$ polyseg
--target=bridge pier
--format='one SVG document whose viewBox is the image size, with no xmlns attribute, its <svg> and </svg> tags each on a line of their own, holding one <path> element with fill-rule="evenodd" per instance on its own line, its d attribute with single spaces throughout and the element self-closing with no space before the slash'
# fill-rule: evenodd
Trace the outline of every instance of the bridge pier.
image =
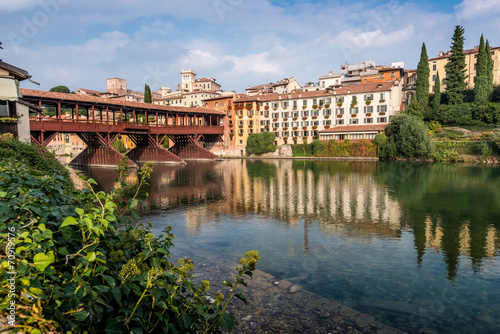
<svg viewBox="0 0 500 334">
<path fill-rule="evenodd" d="M 154 137 L 150 135 L 129 135 L 129 136 L 136 146 L 136 147 L 126 154 L 130 159 L 136 162 L 144 162 L 151 161 L 157 163 L 185 163 L 182 159 L 160 145 L 159 143 L 163 142 L 166 136 L 156 136 Z"/>
<path fill-rule="evenodd" d="M 74 158 L 69 165 L 102 166 L 118 166 L 124 155 L 116 150 L 111 145 L 118 135 L 114 135 L 111 140 L 109 132 L 106 137 L 98 133 L 78 133 L 77 135 L 84 141 L 87 146 L 87 148 Z M 136 168 L 140 167 L 136 163 L 129 159 L 128 162 L 128 167 L 132 168 Z"/>
<path fill-rule="evenodd" d="M 199 140 L 201 136 L 192 136 L 180 135 L 178 136 L 171 136 L 170 138 L 176 144 L 168 150 L 180 158 L 187 160 L 221 160 L 221 158 L 211 152 L 207 149 L 199 145 Z"/>
</svg>

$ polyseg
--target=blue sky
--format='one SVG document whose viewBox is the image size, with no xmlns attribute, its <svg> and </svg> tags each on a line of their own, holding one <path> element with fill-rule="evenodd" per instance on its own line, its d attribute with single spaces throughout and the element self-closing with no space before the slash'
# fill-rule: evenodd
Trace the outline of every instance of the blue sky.
<svg viewBox="0 0 500 334">
<path fill-rule="evenodd" d="M 372 59 L 381 65 L 403 60 L 407 69 L 416 68 L 422 42 L 426 42 L 429 58 L 438 55 L 439 51 L 449 49 L 454 27 L 459 24 L 465 27 L 466 49 L 477 45 L 482 32 L 493 46 L 500 46 L 500 0 L 424 1 L 327 1 L 297 0 L 293 1 L 273 0 L 119 0 L 84 1 L 70 0 L 0 0 L 1 59 L 29 71 L 35 81 L 40 82 L 40 88 L 28 82 L 22 83 L 22 87 L 47 90 L 62 83 L 72 90 L 83 88 L 105 91 L 105 78 L 116 77 L 127 79 L 128 88 L 142 91 L 146 82 L 155 90 L 162 86 L 176 87 L 179 82 L 181 69 L 193 69 L 199 77 L 214 77 L 225 91 L 243 92 L 246 87 L 294 76 L 301 83 L 318 81 L 318 77 L 331 71 L 338 72 L 341 65 L 347 62 L 358 62 Z"/>
</svg>

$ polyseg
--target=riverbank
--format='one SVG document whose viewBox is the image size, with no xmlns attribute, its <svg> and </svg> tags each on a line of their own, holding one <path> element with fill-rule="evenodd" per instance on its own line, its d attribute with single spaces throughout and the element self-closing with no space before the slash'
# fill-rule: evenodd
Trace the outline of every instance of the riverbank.
<svg viewBox="0 0 500 334">
<path fill-rule="evenodd" d="M 403 334 L 404 332 L 376 321 L 371 317 L 353 309 L 317 295 L 304 289 L 299 285 L 286 280 L 277 281 L 275 277 L 262 271 L 256 269 L 253 280 L 247 280 L 248 287 L 240 287 L 237 292 L 243 294 L 248 302 L 248 306 L 238 300 L 234 300 L 227 309 L 239 321 L 232 333 L 322 333 L 367 333 L 390 334 Z M 208 255 L 206 250 L 181 241 L 177 239 L 172 253 L 174 260 L 181 258 L 190 258 L 194 260 L 195 268 L 192 273 L 198 283 L 205 279 L 211 282 L 211 297 L 219 290 L 226 295 L 230 294 L 229 288 L 218 283 L 229 278 L 234 279 L 236 259 L 221 259 L 213 255 Z"/>
</svg>

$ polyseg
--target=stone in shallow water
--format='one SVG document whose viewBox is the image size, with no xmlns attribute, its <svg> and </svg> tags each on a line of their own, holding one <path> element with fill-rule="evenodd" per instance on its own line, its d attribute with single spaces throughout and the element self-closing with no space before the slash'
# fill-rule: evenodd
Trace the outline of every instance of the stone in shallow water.
<svg viewBox="0 0 500 334">
<path fill-rule="evenodd" d="M 250 321 L 250 327 L 253 331 L 254 330 L 257 328 L 257 323 L 252 321 L 251 323 Z"/>
<path fill-rule="evenodd" d="M 292 287 L 292 283 L 288 281 L 284 280 L 280 280 L 282 281 L 279 281 L 277 286 L 278 286 L 280 290 L 287 290 L 291 285 Z"/>
<path fill-rule="evenodd" d="M 243 321 L 249 321 L 252 317 L 252 315 L 249 315 L 240 319 Z"/>
<path fill-rule="evenodd" d="M 290 293 L 294 293 L 299 291 L 303 289 L 301 286 L 297 285 L 292 285 L 289 289 L 289 291 Z"/>
<path fill-rule="evenodd" d="M 356 315 L 360 313 L 359 312 L 351 308 L 345 306 L 340 309 L 340 314 L 347 317 L 351 317 Z"/>
<path fill-rule="evenodd" d="M 373 318 L 367 316 L 362 314 L 360 314 L 355 320 L 357 325 L 362 328 L 368 326 L 373 320 Z"/>
</svg>

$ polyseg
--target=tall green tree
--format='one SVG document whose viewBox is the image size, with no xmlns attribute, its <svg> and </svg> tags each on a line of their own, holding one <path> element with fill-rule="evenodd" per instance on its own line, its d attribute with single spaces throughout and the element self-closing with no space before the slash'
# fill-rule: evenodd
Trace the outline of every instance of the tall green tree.
<svg viewBox="0 0 500 334">
<path fill-rule="evenodd" d="M 144 101 L 144 103 L 152 103 L 152 97 L 151 90 L 148 84 L 145 84 Z"/>
<path fill-rule="evenodd" d="M 454 105 L 462 103 L 464 98 L 464 92 L 467 87 L 466 78 L 467 78 L 466 71 L 465 54 L 463 50 L 464 44 L 464 28 L 457 24 L 452 39 L 451 52 L 448 63 L 445 65 L 446 75 L 444 82 L 447 85 L 446 88 L 449 104 L 454 104 Z"/>
<path fill-rule="evenodd" d="M 69 94 L 70 93 L 70 89 L 66 86 L 62 85 L 58 85 L 58 86 L 53 87 L 48 91 L 52 92 L 67 93 Z"/>
<path fill-rule="evenodd" d="M 488 84 L 488 97 L 491 99 L 493 92 L 494 87 L 493 82 L 493 72 L 494 64 L 491 52 L 491 50 L 488 39 L 486 42 L 485 49 L 487 56 L 487 60 L 488 60 L 487 64 Z"/>
<path fill-rule="evenodd" d="M 476 63 L 476 72 L 474 94 L 474 102 L 477 104 L 484 104 L 488 102 L 489 89 L 488 86 L 488 56 L 486 52 L 485 46 L 484 39 L 483 35 L 481 35 L 478 53 Z"/>
<path fill-rule="evenodd" d="M 427 53 L 425 43 L 422 44 L 420 60 L 417 67 L 417 71 L 416 92 L 414 98 L 414 100 L 418 101 L 425 108 L 427 107 L 429 99 L 429 80 L 430 72 Z"/>
<path fill-rule="evenodd" d="M 432 106 L 434 113 L 436 113 L 441 103 L 441 93 L 439 72 L 438 72 L 435 79 L 435 85 L 434 83 L 435 90 L 432 102 Z"/>
</svg>

